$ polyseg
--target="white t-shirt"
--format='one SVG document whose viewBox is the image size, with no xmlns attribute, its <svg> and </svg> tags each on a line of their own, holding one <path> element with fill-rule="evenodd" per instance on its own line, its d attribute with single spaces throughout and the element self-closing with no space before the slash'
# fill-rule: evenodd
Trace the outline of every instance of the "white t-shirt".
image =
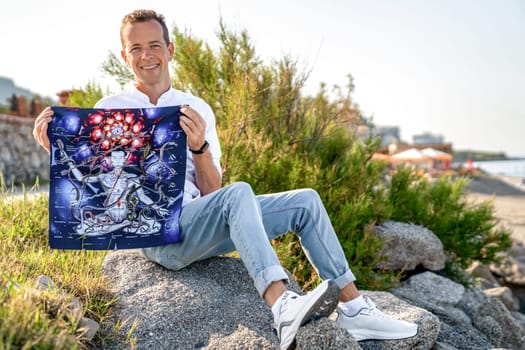
<svg viewBox="0 0 525 350">
<path fill-rule="evenodd" d="M 221 150 L 219 141 L 216 130 L 215 116 L 209 105 L 201 99 L 195 96 L 174 89 L 170 87 L 170 89 L 160 96 L 156 105 L 151 103 L 148 96 L 135 88 L 121 93 L 104 98 L 97 102 L 94 108 L 140 108 L 163 107 L 183 105 L 188 105 L 199 113 L 203 117 L 206 122 L 205 138 L 209 143 L 209 150 L 211 153 L 213 162 L 220 174 L 222 173 L 220 164 Z M 195 167 L 192 154 L 188 148 L 187 153 L 186 173 L 184 191 L 183 206 L 193 199 L 202 196 L 195 183 Z"/>
</svg>

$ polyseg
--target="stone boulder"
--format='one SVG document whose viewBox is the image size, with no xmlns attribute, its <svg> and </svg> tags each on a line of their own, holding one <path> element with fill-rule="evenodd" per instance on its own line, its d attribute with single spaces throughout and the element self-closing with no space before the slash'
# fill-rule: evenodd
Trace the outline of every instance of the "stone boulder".
<svg viewBox="0 0 525 350">
<path fill-rule="evenodd" d="M 446 308 L 455 306 L 461 299 L 465 291 L 465 287 L 462 285 L 444 277 L 428 271 L 423 273 L 414 275 L 407 280 L 399 287 L 393 290 L 394 294 L 409 300 L 424 300 L 428 303 L 434 304 L 438 306 Z"/>
<path fill-rule="evenodd" d="M 488 266 L 476 261 L 469 266 L 465 271 L 473 278 L 480 278 L 484 280 L 490 282 L 488 283 L 484 282 L 491 287 L 489 288 L 494 288 L 500 286 L 499 282 L 494 276 Z"/>
<path fill-rule="evenodd" d="M 467 313 L 472 320 L 473 325 L 487 336 L 491 341 L 493 347 L 498 347 L 510 349 L 523 349 L 523 344 L 525 344 L 525 330 L 520 323 L 499 299 L 490 297 L 477 288 L 473 287 L 466 290 L 464 295 L 458 306 Z"/>
<path fill-rule="evenodd" d="M 501 256 L 502 258 L 500 262 L 490 264 L 489 268 L 491 272 L 499 281 L 502 286 L 506 286 L 511 290 L 513 297 L 517 299 L 519 311 L 525 312 L 525 246 L 520 242 L 515 242 L 512 247 Z"/>
<path fill-rule="evenodd" d="M 487 296 L 499 299 L 506 307 L 510 311 L 519 311 L 519 302 L 518 298 L 514 297 L 512 292 L 510 288 L 504 286 L 500 287 L 490 288 L 483 290 L 483 291 Z"/>
<path fill-rule="evenodd" d="M 431 312 L 441 320 L 441 330 L 437 339 L 437 348 L 442 349 L 449 347 L 460 349 L 491 349 L 497 347 L 520 350 L 525 341 L 525 331 L 518 320 L 509 311 L 498 298 L 490 297 L 483 293 L 479 288 L 473 287 L 468 289 L 457 283 L 431 272 L 426 272 L 411 277 L 400 286 L 392 291 L 395 295 Z"/>
<path fill-rule="evenodd" d="M 361 350 L 362 348 L 356 340 L 349 336 L 347 331 L 341 327 L 338 327 L 331 319 L 324 318 L 309 323 L 300 328 L 296 336 L 296 350 L 327 349 Z M 319 336 L 324 333 L 327 336 Z M 234 345 L 233 349 L 238 349 Z"/>
<path fill-rule="evenodd" d="M 122 251 L 114 252 L 106 256 L 102 268 L 102 273 L 107 277 L 111 289 L 118 298 L 116 316 L 121 320 L 128 320 L 128 325 L 122 330 L 124 336 L 131 327 L 132 322 L 137 321 L 138 325 L 133 334 L 136 338 L 136 349 L 225 349 L 232 348 L 255 349 L 276 348 L 277 338 L 272 328 L 272 314 L 258 294 L 248 274 L 240 261 L 232 258 L 215 258 L 196 263 L 180 271 L 171 271 L 147 260 L 136 251 Z M 120 349 L 122 344 L 115 344 L 114 349 Z"/>
<path fill-rule="evenodd" d="M 500 263 L 494 263 L 489 265 L 491 272 L 497 276 L 502 278 L 506 283 L 519 286 L 525 287 L 525 263 L 520 262 L 516 257 L 511 255 L 504 257 Z"/>
<path fill-rule="evenodd" d="M 432 271 L 437 271 L 444 268 L 446 260 L 442 243 L 438 237 L 431 231 L 424 227 L 407 223 L 389 221 L 375 227 L 375 231 L 379 238 L 384 242 L 384 246 L 380 254 L 388 258 L 379 264 L 378 268 L 393 270 L 413 270 L 420 266 Z"/>
<path fill-rule="evenodd" d="M 127 321 L 120 331 L 121 338 L 105 349 L 123 349 L 126 335 L 136 320 L 137 326 L 133 333 L 136 340 L 136 349 L 271 349 L 278 348 L 278 339 L 272 327 L 273 318 L 271 312 L 257 292 L 241 260 L 236 258 L 218 257 L 195 263 L 179 271 L 171 271 L 147 260 L 137 251 L 116 251 L 107 255 L 102 267 L 102 272 L 108 280 L 110 288 L 117 298 L 115 314 L 119 321 Z M 333 321 L 335 314 L 328 318 L 312 322 L 299 329 L 296 339 L 296 349 L 371 349 L 384 344 L 390 349 L 430 349 L 438 333 L 439 323 L 436 317 L 424 310 L 412 306 L 385 292 L 362 292 L 366 295 L 370 295 L 384 312 L 398 318 L 416 322 L 420 326 L 418 336 L 406 340 L 356 342 L 348 333 Z M 291 288 L 298 290 L 297 284 L 292 281 Z"/>
</svg>

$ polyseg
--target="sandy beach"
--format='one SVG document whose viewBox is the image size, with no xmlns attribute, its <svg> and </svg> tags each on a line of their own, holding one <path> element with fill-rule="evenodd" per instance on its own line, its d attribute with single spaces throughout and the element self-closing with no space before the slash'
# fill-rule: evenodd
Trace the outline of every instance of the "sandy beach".
<svg viewBox="0 0 525 350">
<path fill-rule="evenodd" d="M 474 176 L 469 186 L 469 196 L 473 201 L 494 200 L 495 216 L 500 220 L 500 224 L 512 231 L 512 238 L 517 243 L 519 242 L 525 245 L 525 188 L 522 184 L 522 179 L 518 177 L 495 176 L 487 175 L 482 175 L 478 176 Z"/>
</svg>

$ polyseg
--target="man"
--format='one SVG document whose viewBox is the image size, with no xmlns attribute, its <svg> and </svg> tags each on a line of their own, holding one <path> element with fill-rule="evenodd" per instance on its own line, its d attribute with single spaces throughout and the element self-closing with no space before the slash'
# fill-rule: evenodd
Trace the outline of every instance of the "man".
<svg viewBox="0 0 525 350">
<path fill-rule="evenodd" d="M 355 278 L 348 266 L 343 252 L 325 209 L 317 193 L 308 189 L 256 196 L 247 183 L 237 183 L 221 188 L 220 146 L 215 127 L 215 118 L 210 108 L 202 99 L 172 89 L 168 68 L 174 51 L 163 16 L 148 10 L 137 10 L 124 17 L 120 31 L 122 47 L 121 55 L 127 66 L 133 70 L 135 81 L 134 89 L 100 100 L 95 108 L 140 108 L 182 105 L 181 127 L 187 135 L 188 153 L 184 200 L 179 222 L 183 243 L 143 249 L 144 256 L 170 269 L 180 269 L 196 261 L 237 250 L 253 280 L 258 291 L 272 310 L 281 348 L 286 350 L 293 342 L 298 328 L 313 319 L 328 316 L 338 306 L 338 323 L 347 329 L 357 340 L 372 339 L 399 339 L 414 336 L 417 332 L 417 325 L 392 319 L 378 310 L 370 299 L 361 296 L 353 282 Z M 289 231 L 296 232 L 309 259 L 324 282 L 308 294 L 301 296 L 287 290 L 288 278 L 270 244 L 270 240 Z M 33 133 L 37 141 L 49 152 L 49 141 L 45 133 L 53 112 L 47 107 L 36 120 Z"/>
</svg>

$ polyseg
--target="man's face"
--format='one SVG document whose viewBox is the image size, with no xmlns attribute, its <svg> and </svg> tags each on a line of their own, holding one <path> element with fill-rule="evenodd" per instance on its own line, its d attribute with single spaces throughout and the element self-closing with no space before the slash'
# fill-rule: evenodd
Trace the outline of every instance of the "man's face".
<svg viewBox="0 0 525 350">
<path fill-rule="evenodd" d="M 121 55 L 128 66 L 133 70 L 138 88 L 145 88 L 152 87 L 156 85 L 164 85 L 170 83 L 169 74 L 169 63 L 173 55 L 173 43 L 167 45 L 163 38 L 162 26 L 156 20 L 151 20 L 146 22 L 128 23 L 122 30 L 122 36 L 123 48 Z"/>
</svg>

